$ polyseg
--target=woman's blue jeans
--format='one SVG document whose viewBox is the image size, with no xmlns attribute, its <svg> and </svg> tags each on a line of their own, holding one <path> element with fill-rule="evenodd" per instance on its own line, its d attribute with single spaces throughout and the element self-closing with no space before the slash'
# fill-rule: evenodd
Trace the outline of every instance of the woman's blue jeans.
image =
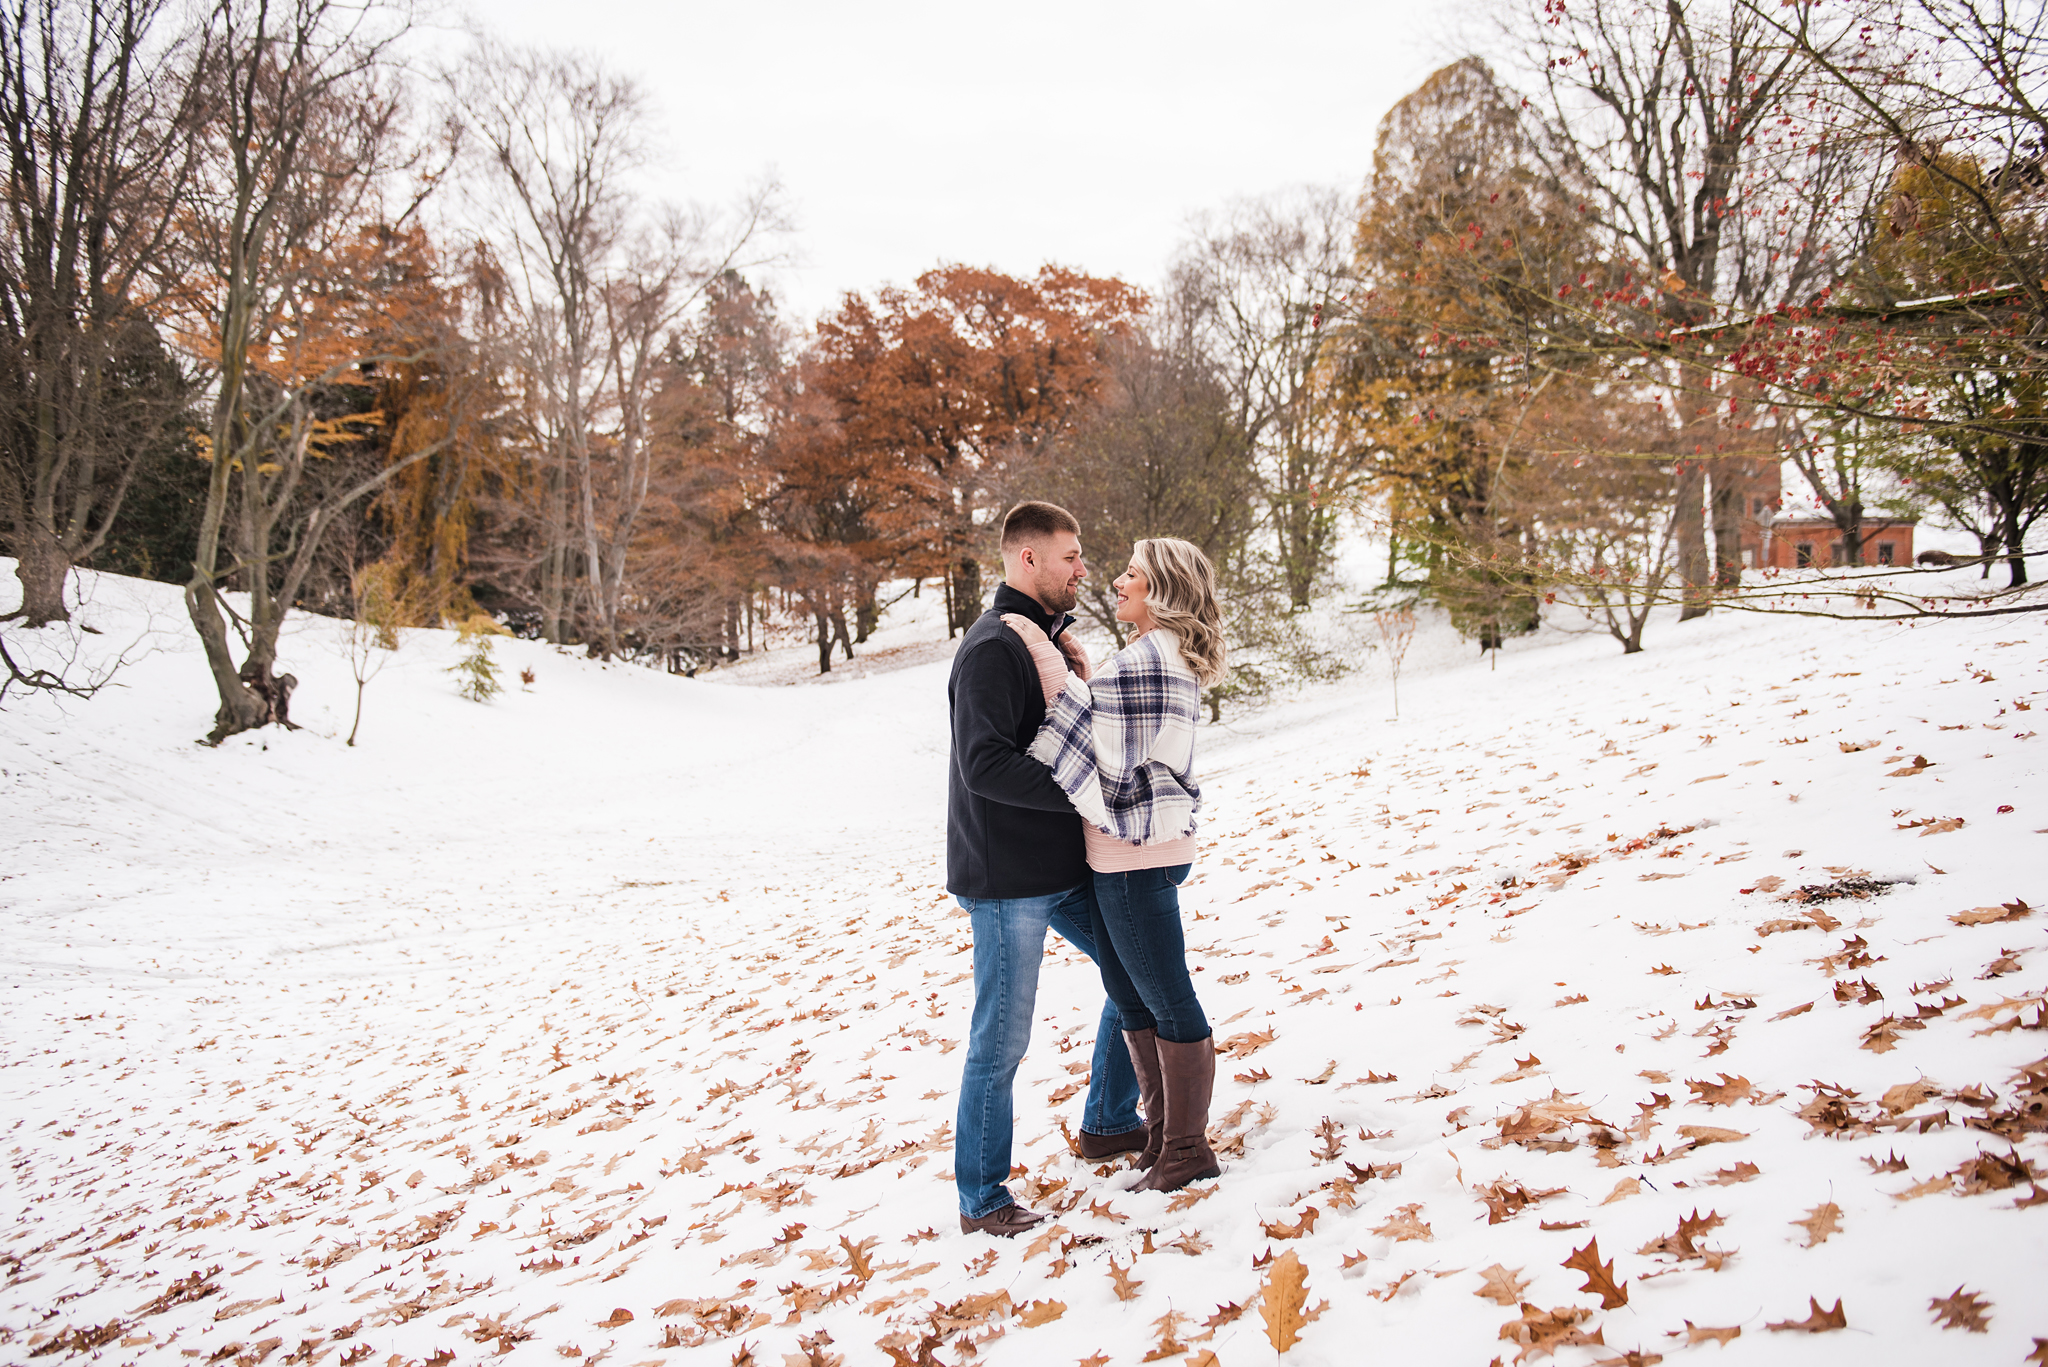
<svg viewBox="0 0 2048 1367">
<path fill-rule="evenodd" d="M 1029 1042 L 1047 929 L 1053 929 L 1100 964 L 1087 883 L 1039 898 L 956 899 L 970 914 L 973 931 L 974 1002 L 956 1121 L 955 1170 L 961 1212 L 978 1219 L 1014 1202 L 1005 1184 L 1010 1172 L 1013 1134 L 1013 1081 Z M 1137 1081 L 1121 1034 L 1124 1026 L 1115 1007 L 1105 1001 L 1097 1027 L 1082 1128 L 1096 1134 L 1121 1134 L 1140 1127 Z"/>
<path fill-rule="evenodd" d="M 1128 1030 L 1155 1029 L 1161 1039 L 1186 1045 L 1210 1037 L 1211 1029 L 1195 993 L 1187 965 L 1177 890 L 1190 874 L 1192 865 L 1093 875 L 1096 938 L 1102 949 L 1096 956 L 1107 994 Z"/>
</svg>

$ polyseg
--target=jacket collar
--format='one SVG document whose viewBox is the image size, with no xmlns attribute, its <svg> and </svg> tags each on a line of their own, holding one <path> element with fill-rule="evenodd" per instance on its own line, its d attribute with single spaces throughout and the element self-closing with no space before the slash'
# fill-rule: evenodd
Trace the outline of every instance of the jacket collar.
<svg viewBox="0 0 2048 1367">
<path fill-rule="evenodd" d="M 1050 613 L 1032 596 L 1003 583 L 996 589 L 992 602 L 992 610 L 1000 614 L 1016 613 L 1024 616 L 1044 630 L 1048 638 L 1055 638 L 1072 623 L 1073 617 L 1064 613 Z"/>
</svg>

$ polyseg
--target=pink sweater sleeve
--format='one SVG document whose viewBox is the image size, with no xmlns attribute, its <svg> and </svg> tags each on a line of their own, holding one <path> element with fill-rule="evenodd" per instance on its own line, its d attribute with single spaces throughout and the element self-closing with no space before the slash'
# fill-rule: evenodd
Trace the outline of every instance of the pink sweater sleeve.
<svg viewBox="0 0 2048 1367">
<path fill-rule="evenodd" d="M 1039 674 L 1045 702 L 1049 705 L 1064 692 L 1069 674 L 1066 658 L 1057 646 L 1049 640 L 1030 644 L 1028 648 Z"/>
</svg>

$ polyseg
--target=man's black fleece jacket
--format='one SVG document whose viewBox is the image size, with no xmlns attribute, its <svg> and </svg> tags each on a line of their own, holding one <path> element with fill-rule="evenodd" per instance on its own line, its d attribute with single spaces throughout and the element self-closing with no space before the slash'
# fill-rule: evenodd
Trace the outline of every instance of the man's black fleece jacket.
<svg viewBox="0 0 2048 1367">
<path fill-rule="evenodd" d="M 1025 754 L 1045 716 L 1042 686 L 1026 645 L 1000 619 L 1007 612 L 1032 619 L 1055 641 L 1072 621 L 1066 614 L 1051 614 L 1032 597 L 1005 584 L 997 589 L 991 606 L 967 631 L 954 660 L 948 689 L 951 730 L 947 843 L 947 888 L 957 896 L 979 899 L 1032 897 L 1069 889 L 1088 877 L 1081 820 L 1045 765 Z"/>
</svg>

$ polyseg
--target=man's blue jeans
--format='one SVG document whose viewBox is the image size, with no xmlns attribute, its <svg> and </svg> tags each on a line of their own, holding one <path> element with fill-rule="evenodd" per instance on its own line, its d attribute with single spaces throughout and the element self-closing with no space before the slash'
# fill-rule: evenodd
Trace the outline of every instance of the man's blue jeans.
<svg viewBox="0 0 2048 1367">
<path fill-rule="evenodd" d="M 955 1169 L 961 1212 L 978 1219 L 1014 1202 L 1005 1184 L 1010 1172 L 1013 1134 L 1013 1080 L 1030 1040 L 1046 932 L 1051 927 L 1094 960 L 1096 956 L 1088 883 L 1061 892 L 1037 897 L 1004 899 L 956 899 L 970 914 L 973 932 L 974 1002 L 956 1121 Z M 1082 1128 L 1095 1134 L 1121 1134 L 1139 1127 L 1138 1089 L 1116 1009 L 1106 1000 L 1097 1027 Z"/>
</svg>

